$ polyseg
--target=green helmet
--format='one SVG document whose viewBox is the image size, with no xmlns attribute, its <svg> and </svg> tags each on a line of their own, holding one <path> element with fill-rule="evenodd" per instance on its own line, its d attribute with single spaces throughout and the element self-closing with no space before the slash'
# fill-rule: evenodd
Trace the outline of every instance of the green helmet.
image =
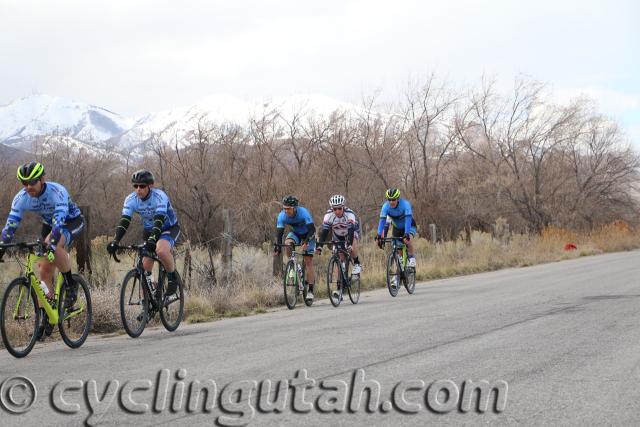
<svg viewBox="0 0 640 427">
<path fill-rule="evenodd" d="M 385 198 L 388 200 L 396 200 L 400 198 L 400 190 L 396 188 L 390 188 L 386 190 L 385 194 Z"/>
<path fill-rule="evenodd" d="M 22 165 L 18 168 L 17 173 L 17 179 L 21 181 L 29 181 L 41 178 L 44 174 L 44 167 L 41 163 L 37 162 L 30 162 Z"/>
</svg>

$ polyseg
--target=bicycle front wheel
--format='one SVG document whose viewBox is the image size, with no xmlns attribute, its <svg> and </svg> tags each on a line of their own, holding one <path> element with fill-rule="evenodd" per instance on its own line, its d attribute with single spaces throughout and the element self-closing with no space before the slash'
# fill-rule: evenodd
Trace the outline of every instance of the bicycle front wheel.
<svg viewBox="0 0 640 427">
<path fill-rule="evenodd" d="M 404 285 L 406 289 L 409 294 L 413 294 L 415 290 L 416 274 L 415 267 L 406 267 L 404 278 Z"/>
<path fill-rule="evenodd" d="M 89 286 L 84 277 L 78 274 L 72 274 L 73 278 L 78 287 L 76 301 L 66 301 L 66 284 L 61 293 L 59 303 L 59 328 L 61 336 L 66 345 L 72 348 L 78 348 L 84 343 L 90 331 L 92 324 L 92 306 Z"/>
<path fill-rule="evenodd" d="M 387 260 L 386 275 L 387 285 L 389 292 L 392 297 L 396 297 L 398 293 L 398 289 L 402 278 L 400 262 L 399 258 L 396 252 L 392 251 L 389 255 Z"/>
<path fill-rule="evenodd" d="M 140 272 L 135 269 L 128 272 L 123 281 L 120 296 L 120 313 L 124 328 L 128 335 L 133 338 L 137 338 L 143 331 L 148 320 L 148 312 L 149 296 L 146 287 L 142 282 L 142 278 Z"/>
<path fill-rule="evenodd" d="M 330 300 L 331 304 L 335 307 L 337 307 L 341 304 L 343 289 L 341 277 L 342 275 L 341 273 L 340 262 L 337 256 L 332 256 L 329 261 L 328 265 L 327 274 L 327 287 Z"/>
<path fill-rule="evenodd" d="M 289 309 L 295 308 L 297 302 L 298 286 L 297 281 L 298 279 L 294 263 L 291 259 L 287 264 L 284 272 L 283 283 L 285 303 Z"/>
<path fill-rule="evenodd" d="M 160 307 L 160 319 L 165 328 L 169 331 L 174 331 L 177 329 L 183 318 L 184 312 L 184 289 L 182 281 L 177 271 L 176 274 L 178 281 L 176 292 L 170 296 L 166 296 L 166 294 L 168 283 L 168 278 L 163 268 L 161 274 L 159 275 L 158 286 L 162 289 L 159 301 Z"/>
<path fill-rule="evenodd" d="M 352 303 L 353 304 L 357 304 L 359 300 L 360 294 L 360 274 L 352 274 L 350 278 L 350 283 L 348 288 L 349 297 Z"/>
<path fill-rule="evenodd" d="M 28 280 L 23 277 L 15 279 L 9 283 L 4 293 L 2 301 L 2 316 L 0 319 L 0 328 L 3 344 L 10 354 L 17 358 L 24 357 L 30 353 L 38 337 L 38 328 L 40 321 L 40 311 L 36 305 L 36 295 L 31 289 Z"/>
</svg>

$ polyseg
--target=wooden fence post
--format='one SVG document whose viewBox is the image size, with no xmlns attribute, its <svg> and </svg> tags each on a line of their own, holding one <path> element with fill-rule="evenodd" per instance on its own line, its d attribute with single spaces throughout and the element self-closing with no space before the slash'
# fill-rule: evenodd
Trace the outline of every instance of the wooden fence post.
<svg viewBox="0 0 640 427">
<path fill-rule="evenodd" d="M 435 245 L 436 243 L 437 238 L 436 231 L 436 225 L 434 224 L 429 224 L 429 230 L 431 243 Z"/>
<path fill-rule="evenodd" d="M 90 219 L 91 215 L 90 206 L 81 206 L 80 209 L 84 217 L 84 229 L 81 233 L 76 242 L 76 259 L 78 271 L 83 274 L 88 274 L 90 277 L 92 273 L 91 262 L 91 250 L 90 227 L 91 221 Z"/>
<path fill-rule="evenodd" d="M 283 259 L 283 252 L 282 248 L 280 252 L 277 256 L 273 256 L 272 273 L 273 277 L 280 277 L 282 273 L 283 265 L 282 267 Z M 274 250 L 270 246 L 269 250 Z"/>
<path fill-rule="evenodd" d="M 224 229 L 223 233 L 224 241 L 224 249 L 222 259 L 224 270 L 225 277 L 228 278 L 231 272 L 232 268 L 232 225 L 230 211 L 229 209 L 223 209 L 222 212 L 224 223 Z"/>
</svg>

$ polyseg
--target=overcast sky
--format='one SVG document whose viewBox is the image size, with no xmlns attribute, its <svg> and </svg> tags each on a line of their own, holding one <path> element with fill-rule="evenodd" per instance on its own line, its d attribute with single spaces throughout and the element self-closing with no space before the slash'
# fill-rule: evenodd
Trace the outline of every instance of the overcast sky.
<svg viewBox="0 0 640 427">
<path fill-rule="evenodd" d="M 43 93 L 88 102 L 127 116 L 192 104 L 214 93 L 225 93 L 247 99 L 263 99 L 299 93 L 316 93 L 355 103 L 379 90 L 381 100 L 396 100 L 409 78 L 419 78 L 433 71 L 458 86 L 476 84 L 483 74 L 495 77 L 504 87 L 511 85 L 516 74 L 525 74 L 546 83 L 561 98 L 585 93 L 599 101 L 601 110 L 619 120 L 640 146 L 640 8 L 638 0 L 565 1 L 561 0 L 499 1 L 488 0 L 390 1 L 270 1 L 228 0 L 224 1 L 162 0 L 47 1 L 0 0 L 0 105 L 32 93 Z"/>
</svg>

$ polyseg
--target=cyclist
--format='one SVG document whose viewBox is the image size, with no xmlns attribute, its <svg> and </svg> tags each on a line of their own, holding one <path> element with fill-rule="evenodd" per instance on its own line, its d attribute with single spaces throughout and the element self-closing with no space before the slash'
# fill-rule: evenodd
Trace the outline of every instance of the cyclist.
<svg viewBox="0 0 640 427">
<path fill-rule="evenodd" d="M 398 238 L 402 237 L 404 242 L 407 246 L 408 260 L 407 267 L 416 267 L 416 263 L 412 239 L 416 234 L 416 224 L 412 214 L 412 208 L 411 204 L 408 200 L 400 198 L 400 190 L 396 188 L 388 188 L 385 193 L 386 200 L 381 209 L 379 222 L 376 239 L 381 250 L 384 245 L 384 236 L 386 236 L 388 228 L 387 217 L 389 217 L 393 226 L 393 231 L 392 236 Z"/>
<path fill-rule="evenodd" d="M 150 171 L 143 169 L 133 173 L 131 179 L 134 189 L 125 199 L 120 222 L 116 229 L 114 239 L 107 245 L 107 251 L 112 255 L 116 252 L 119 242 L 125 235 L 134 213 L 138 213 L 143 223 L 143 238 L 146 242 L 145 250 L 149 253 L 155 253 L 167 272 L 168 283 L 166 297 L 175 294 L 178 284 L 178 280 L 172 250 L 180 234 L 180 229 L 175 212 L 166 193 L 159 189 L 153 188 L 154 176 Z M 151 273 L 153 266 L 153 259 L 149 257 L 143 257 L 143 267 L 145 271 Z"/>
<path fill-rule="evenodd" d="M 313 294 L 314 288 L 315 277 L 312 257 L 316 246 L 315 235 L 316 229 L 310 212 L 305 208 L 299 205 L 298 199 L 292 195 L 286 195 L 282 201 L 283 209 L 279 214 L 277 218 L 274 249 L 274 256 L 279 256 L 283 237 L 285 226 L 289 225 L 291 230 L 286 237 L 285 245 L 302 245 L 303 255 L 305 266 L 306 275 L 305 279 L 308 285 L 307 301 L 313 302 L 314 296 Z M 286 246 L 286 253 L 288 257 L 291 256 L 291 246 Z"/>
<path fill-rule="evenodd" d="M 319 239 L 320 243 L 315 252 L 320 255 L 322 249 L 323 243 L 327 238 L 329 231 L 332 231 L 333 240 L 342 241 L 346 241 L 347 248 L 350 248 L 354 263 L 352 274 L 356 275 L 361 273 L 362 269 L 358 255 L 357 243 L 359 240 L 359 223 L 355 214 L 352 210 L 346 207 L 346 200 L 344 196 L 340 195 L 332 195 L 329 200 L 330 209 L 325 214 L 323 219 L 322 230 Z"/>
<path fill-rule="evenodd" d="M 68 250 L 71 244 L 80 234 L 84 228 L 84 219 L 80 210 L 70 197 L 67 190 L 60 184 L 53 182 L 45 182 L 44 178 L 45 172 L 44 166 L 38 162 L 29 162 L 20 166 L 17 171 L 17 177 L 24 187 L 14 197 L 9 215 L 5 226 L 2 231 L 0 240 L 6 244 L 11 242 L 25 211 L 35 212 L 41 216 L 42 220 L 41 236 L 45 246 L 46 259 L 38 263 L 40 279 L 47 287 L 45 294 L 48 298 L 53 298 L 55 267 L 60 271 L 67 285 L 65 304 L 68 308 L 76 302 L 78 286 L 71 274 L 71 263 Z M 4 249 L 0 247 L 0 260 L 4 253 Z"/>
</svg>

